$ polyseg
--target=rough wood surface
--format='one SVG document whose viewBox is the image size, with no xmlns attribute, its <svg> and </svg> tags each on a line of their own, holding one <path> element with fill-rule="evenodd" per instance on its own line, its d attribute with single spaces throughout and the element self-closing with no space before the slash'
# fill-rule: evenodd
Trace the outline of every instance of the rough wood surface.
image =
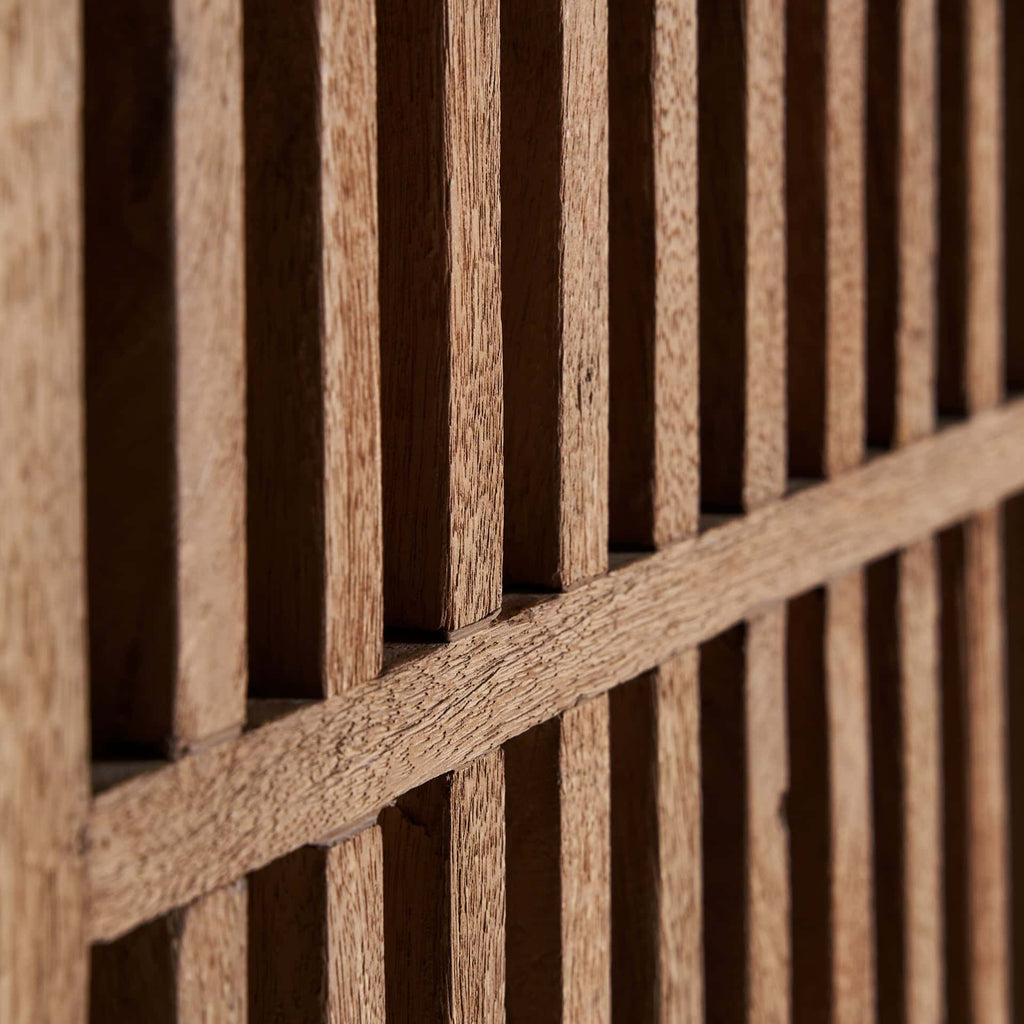
<svg viewBox="0 0 1024 1024">
<path fill-rule="evenodd" d="M 655 671 L 610 691 L 612 796 L 612 982 L 613 1018 L 645 1022 L 700 1019 L 703 1015 L 702 903 L 698 656 L 692 649 Z"/>
<path fill-rule="evenodd" d="M 787 124 L 801 126 L 787 136 L 787 182 L 790 325 L 788 371 L 790 471 L 797 476 L 821 476 L 842 472 L 860 463 L 864 446 L 865 223 L 864 190 L 865 98 L 865 0 L 798 0 L 789 6 L 787 21 Z"/>
<path fill-rule="evenodd" d="M 300 1020 L 328 1024 L 384 1022 L 385 1014 L 382 853 L 380 828 L 372 827 L 332 847 L 305 847 L 255 873 L 250 880 L 252 915 L 249 963 L 250 1019 L 254 1021 Z"/>
<path fill-rule="evenodd" d="M 373 0 L 323 2 L 298 15 L 294 5 L 276 0 L 254 0 L 247 5 L 245 23 L 249 423 L 248 482 L 251 692 L 266 697 L 330 695 L 379 672 L 382 640 L 381 513 L 378 325 L 376 36 Z"/>
<path fill-rule="evenodd" d="M 503 5 L 501 18 L 502 108 L 502 322 L 505 401 L 505 576 L 512 580 L 564 589 L 606 570 L 608 537 L 608 144 L 607 5 L 593 0 L 569 0 L 557 5 L 535 1 Z"/>
<path fill-rule="evenodd" d="M 697 0 L 682 2 L 614 0 L 609 4 L 609 115 L 610 537 L 613 544 L 656 547 L 683 538 L 697 528 L 699 497 L 698 381 L 697 152 Z"/>
<path fill-rule="evenodd" d="M 505 858 L 504 767 L 502 751 L 494 751 L 445 777 L 439 778 L 400 798 L 381 818 L 384 844 L 384 912 L 387 1008 L 389 1017 L 403 1020 L 465 1022 L 503 1019 L 505 1006 Z"/>
<path fill-rule="evenodd" d="M 144 746 L 183 749 L 228 730 L 243 718 L 246 677 L 245 566 L 245 409 L 242 139 L 241 4 L 235 0 L 177 0 L 173 3 L 91 5 L 85 13 L 85 122 L 86 376 L 88 459 L 89 596 L 93 739 L 97 750 Z M 138 500 L 125 501 L 126 481 Z"/>
<path fill-rule="evenodd" d="M 99 1021 L 140 1022 L 158 1021 L 170 1024 L 244 1024 L 247 1019 L 247 886 L 244 880 L 203 896 L 195 902 L 142 927 L 110 945 L 93 947 L 90 1019 Z"/>
<path fill-rule="evenodd" d="M 1024 291 L 1014 284 L 1024 278 L 1024 6 L 1010 3 L 1003 6 L 1003 22 L 1004 124 L 1004 220 L 1006 321 L 1005 325 L 1007 386 L 1015 391 L 1024 388 Z"/>
<path fill-rule="evenodd" d="M 500 606 L 503 487 L 499 170 L 500 130 L 498 6 L 496 0 L 408 5 L 401 0 L 382 0 L 377 9 L 382 415 L 385 622 L 391 626 L 451 632 L 485 618 Z"/>
<path fill-rule="evenodd" d="M 775 0 L 747 4 L 704 2 L 699 14 L 700 146 L 700 375 L 701 501 L 704 508 L 733 509 L 754 507 L 775 497 L 784 488 L 786 435 L 785 186 L 784 96 L 785 54 L 784 6 Z"/>
<path fill-rule="evenodd" d="M 85 565 L 83 463 L 81 248 L 81 7 L 66 0 L 16 0 L 3 6 L 0 59 L 0 317 L 4 325 L 0 353 L 0 769 L 0 1017 L 11 1024 L 57 1021 L 84 1024 L 87 1010 L 87 926 L 80 845 L 87 812 L 87 655 L 84 621 Z"/>
<path fill-rule="evenodd" d="M 106 939 L 335 829 L 353 828 L 398 795 L 485 752 L 578 702 L 663 663 L 772 602 L 783 600 L 941 529 L 1023 487 L 1024 405 L 1012 402 L 815 487 L 647 557 L 638 558 L 568 594 L 513 602 L 496 623 L 454 644 L 407 650 L 383 678 L 271 722 L 233 742 L 202 752 L 101 794 L 93 805 L 87 845 L 92 898 L 91 932 Z"/>
</svg>

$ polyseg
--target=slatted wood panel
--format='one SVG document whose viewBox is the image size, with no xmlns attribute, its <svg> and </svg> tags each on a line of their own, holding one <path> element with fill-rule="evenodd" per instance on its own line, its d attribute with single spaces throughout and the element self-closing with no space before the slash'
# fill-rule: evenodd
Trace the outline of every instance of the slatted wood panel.
<svg viewBox="0 0 1024 1024">
<path fill-rule="evenodd" d="M 425 1 L 151 0 L 100 4 L 7 1 L 0 23 L 0 299 L 6 334 L 0 353 L 0 732 L 0 1016 L 4 1021 L 1011 1020 L 1023 943 L 1019 857 L 1024 825 L 1019 686 L 1024 419 L 1019 332 L 1020 12 L 1009 0 L 693 0 Z"/>
</svg>

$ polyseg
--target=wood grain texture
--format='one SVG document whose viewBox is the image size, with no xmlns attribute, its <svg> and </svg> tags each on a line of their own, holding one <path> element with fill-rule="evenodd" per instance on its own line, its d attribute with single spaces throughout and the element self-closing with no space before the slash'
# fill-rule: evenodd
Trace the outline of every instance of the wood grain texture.
<svg viewBox="0 0 1024 1024">
<path fill-rule="evenodd" d="M 80 132 L 82 52 L 80 7 L 62 0 L 5 3 L 0 46 L 0 166 L 0 318 L 4 322 L 0 356 L 0 682 L 0 986 L 0 1018 L 13 1024 L 53 1020 L 85 1022 L 87 1001 L 87 920 L 81 842 L 87 811 L 87 712 L 83 463 Z"/>
<path fill-rule="evenodd" d="M 166 746 L 176 751 L 222 734 L 242 719 L 246 680 L 245 565 L 245 392 L 243 264 L 241 3 L 236 0 L 154 0 L 144 5 L 116 3 L 85 11 L 85 159 L 86 363 L 90 632 L 93 740 L 96 749 Z M 138 499 L 125 501 L 126 482 Z"/>
<path fill-rule="evenodd" d="M 474 1021 L 502 1019 L 505 1008 L 505 800 L 504 763 L 501 751 L 495 751 L 402 797 L 381 815 L 384 846 L 384 914 L 387 1008 L 388 1016 L 403 1020 Z"/>
<path fill-rule="evenodd" d="M 561 849 L 562 1020 L 566 1022 L 609 1022 L 611 1018 L 611 863 L 609 730 L 607 697 L 601 696 L 568 710 L 562 718 L 559 758 Z"/>
<path fill-rule="evenodd" d="M 698 378 L 697 125 L 697 2 L 612 0 L 608 8 L 609 72 L 609 109 L 610 541 L 616 545 L 657 547 L 682 538 L 697 528 L 699 499 Z"/>
<path fill-rule="evenodd" d="M 90 1019 L 99 1021 L 114 1020 L 126 1022 L 161 1021 L 177 1024 L 243 1024 L 247 1019 L 246 962 L 247 885 L 244 880 L 206 895 L 194 903 L 146 925 L 110 945 L 93 946 Z"/>
<path fill-rule="evenodd" d="M 734 509 L 755 507 L 779 494 L 785 485 L 786 418 L 785 413 L 786 365 L 784 119 L 785 31 L 782 4 L 772 0 L 748 4 L 704 2 L 699 13 L 700 147 L 700 348 L 701 502 L 705 508 Z"/>
<path fill-rule="evenodd" d="M 607 6 L 593 0 L 565 0 L 559 6 L 536 1 L 503 5 L 501 14 L 502 302 L 503 365 L 505 393 L 505 575 L 511 580 L 564 589 L 606 570 L 608 537 L 608 107 Z"/>
<path fill-rule="evenodd" d="M 251 1021 L 299 1020 L 335 1024 L 346 1022 L 384 1022 L 385 1016 L 382 850 L 380 828 L 372 827 L 333 847 L 305 847 L 255 873 L 250 880 L 251 909 L 249 962 L 250 1016 Z"/>
<path fill-rule="evenodd" d="M 867 301 L 868 439 L 875 444 L 907 443 L 934 430 L 936 403 L 936 304 L 938 237 L 937 5 L 923 1 L 901 5 L 869 4 L 868 27 Z"/>
<path fill-rule="evenodd" d="M 825 677 L 829 740 L 829 762 L 831 850 L 830 874 L 832 937 L 832 1016 L 837 1021 L 870 1019 L 875 1011 L 875 990 L 869 701 L 867 683 L 863 572 L 856 571 L 831 581 L 826 589 L 825 654 Z"/>
<path fill-rule="evenodd" d="M 612 798 L 612 1019 L 638 1022 L 699 1019 L 703 1017 L 701 822 L 698 656 L 692 649 L 655 671 L 610 691 Z"/>
<path fill-rule="evenodd" d="M 1024 291 L 1017 286 L 1024 277 L 1024 160 L 1024 8 L 1018 4 L 1003 4 L 1003 52 L 1002 56 L 1004 80 L 1003 142 L 1004 152 L 1004 228 L 1005 262 L 1004 266 L 1006 366 L 1007 387 L 1015 391 L 1024 387 Z"/>
<path fill-rule="evenodd" d="M 1024 441 L 1024 405 L 1013 402 L 870 462 L 864 467 L 653 555 L 639 558 L 569 594 L 530 600 L 510 600 L 507 613 L 491 626 L 453 644 L 405 652 L 383 678 L 276 720 L 238 739 L 125 783 L 98 796 L 91 815 L 87 850 L 92 900 L 91 933 L 106 939 L 333 830 L 351 829 L 403 792 L 471 760 L 578 702 L 662 664 L 769 603 L 783 600 L 920 539 L 1024 487 L 1024 468 L 1016 455 Z"/>
<path fill-rule="evenodd" d="M 382 0 L 377 7 L 382 415 L 385 622 L 390 626 L 451 632 L 485 618 L 500 607 L 503 487 L 499 168 L 500 142 L 498 6 L 496 0 L 408 5 L 398 0 Z"/>
<path fill-rule="evenodd" d="M 799 0 L 789 6 L 787 21 L 787 124 L 801 126 L 787 136 L 787 180 L 789 288 L 789 331 L 788 375 L 790 472 L 797 476 L 822 476 L 847 471 L 861 461 L 864 446 L 865 360 L 865 0 Z"/>
<path fill-rule="evenodd" d="M 265 697 L 330 695 L 379 672 L 382 640 L 379 311 L 378 298 L 376 38 L 373 0 L 332 0 L 301 10 L 279 0 L 248 0 L 245 21 L 249 426 L 248 446 L 250 691 Z"/>
</svg>

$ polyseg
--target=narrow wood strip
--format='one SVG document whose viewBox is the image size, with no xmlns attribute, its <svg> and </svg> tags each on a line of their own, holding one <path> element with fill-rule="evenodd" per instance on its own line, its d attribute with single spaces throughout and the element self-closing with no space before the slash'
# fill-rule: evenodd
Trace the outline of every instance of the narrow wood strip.
<svg viewBox="0 0 1024 1024">
<path fill-rule="evenodd" d="M 784 112 L 785 37 L 782 5 L 773 0 L 746 5 L 705 2 L 700 9 L 700 197 L 701 303 L 700 395 L 702 504 L 709 508 L 751 508 L 773 498 L 784 488 L 786 432 L 785 403 L 785 309 Z"/>
<path fill-rule="evenodd" d="M 865 309 L 865 0 L 798 0 L 789 7 L 787 18 L 787 124 L 801 126 L 801 131 L 789 133 L 787 147 L 789 330 L 788 376 L 790 472 L 798 476 L 826 476 L 848 471 L 863 459 L 865 387 L 864 359 Z"/>
<path fill-rule="evenodd" d="M 746 950 L 748 978 L 747 1012 L 749 1020 L 786 1022 L 790 1020 L 791 986 L 789 835 L 785 806 L 789 785 L 786 703 L 786 605 L 775 605 L 748 620 L 745 674 L 747 797 L 747 931 Z"/>
<path fill-rule="evenodd" d="M 352 829 L 402 792 L 472 759 L 573 705 L 669 660 L 769 603 L 787 598 L 937 531 L 1023 487 L 1024 405 L 1014 402 L 876 460 L 869 465 L 655 554 L 632 562 L 568 594 L 536 601 L 510 601 L 505 617 L 454 645 L 428 648 L 418 658 L 405 653 L 382 679 L 276 720 L 240 738 L 109 790 L 95 800 L 87 839 L 94 937 L 107 939 L 330 831 Z M 424 708 L 423 693 L 436 694 L 436 701 Z"/>
<path fill-rule="evenodd" d="M 864 584 L 862 572 L 858 570 L 830 582 L 826 589 L 825 677 L 829 740 L 830 826 L 831 830 L 832 1012 L 835 1021 L 868 1019 L 875 1011 L 874 943 L 869 725 L 864 610 Z"/>
<path fill-rule="evenodd" d="M 611 887 L 610 780 L 608 698 L 603 695 L 566 711 L 562 719 L 559 755 L 559 791 L 561 842 L 560 868 L 561 880 L 562 1020 L 568 1024 L 611 1021 Z"/>
<path fill-rule="evenodd" d="M 679 539 L 696 530 L 698 510 L 698 353 L 697 184 L 697 2 L 612 0 L 609 6 L 609 165 L 610 477 L 610 536 L 613 544 L 656 547 Z"/>
<path fill-rule="evenodd" d="M 1003 4 L 1004 138 L 1004 209 L 1005 281 L 1006 322 L 1005 327 L 1007 388 L 1014 390 L 1024 389 L 1024 291 L 1017 285 L 1024 277 L 1024 7 L 1019 4 Z"/>
<path fill-rule="evenodd" d="M 391 626 L 451 632 L 483 619 L 500 607 L 503 515 L 501 322 L 500 317 L 499 130 L 498 2 L 406 5 L 402 0 L 385 0 L 377 5 L 382 411 L 385 622 Z"/>
<path fill-rule="evenodd" d="M 305 847 L 255 873 L 250 881 L 252 915 L 249 963 L 250 1019 L 254 1022 L 289 1019 L 336 1024 L 349 1021 L 384 1022 L 385 1016 L 382 853 L 380 828 L 372 827 L 333 847 Z"/>
<path fill-rule="evenodd" d="M 504 866 L 505 854 L 504 763 L 501 751 L 494 751 L 446 777 L 439 778 L 400 798 L 381 818 L 384 846 L 384 910 L 387 1016 L 405 1020 L 475 1021 L 503 1019 L 505 996 L 505 911 Z"/>
<path fill-rule="evenodd" d="M 246 7 L 245 30 L 249 421 L 248 469 L 249 597 L 251 692 L 266 697 L 330 695 L 380 671 L 382 632 L 377 219 L 376 57 L 375 15 L 372 0 L 322 2 L 298 17 L 295 5 L 277 0 L 255 0 Z"/>
<path fill-rule="evenodd" d="M 241 4 L 236 0 L 153 2 L 143 5 L 114 3 L 85 13 L 86 391 L 88 412 L 89 564 L 93 745 L 97 750 L 166 745 L 177 751 L 232 728 L 244 715 L 246 668 L 245 579 L 245 385 L 243 292 Z"/>
<path fill-rule="evenodd" d="M 502 98 L 502 328 L 504 347 L 506 474 L 505 511 L 505 575 L 512 580 L 565 589 L 606 569 L 608 530 L 608 107 L 607 6 L 594 0 L 565 0 L 559 5 L 536 2 L 503 5 L 501 26 Z"/>
<path fill-rule="evenodd" d="M 1009 897 L 1006 768 L 1005 636 L 1002 615 L 1003 604 L 1001 519 L 997 508 L 979 513 L 966 523 L 964 548 L 966 708 L 965 738 L 966 746 L 968 838 L 967 871 L 969 984 L 972 1019 L 997 1022 L 1010 1019 L 1008 905 Z"/>
<path fill-rule="evenodd" d="M 90 1019 L 131 1022 L 156 1021 L 171 1024 L 195 1024 L 212 1020 L 243 1024 L 247 1019 L 246 965 L 247 957 L 247 887 L 245 879 L 205 895 L 194 903 L 142 927 L 110 945 L 93 946 Z"/>
<path fill-rule="evenodd" d="M 612 1015 L 615 1020 L 651 1021 L 703 1018 L 701 813 L 698 666 L 697 650 L 690 650 L 659 669 L 610 691 L 612 798 Z"/>
<path fill-rule="evenodd" d="M 85 564 L 83 462 L 81 249 L 82 243 L 80 129 L 82 56 L 81 6 L 64 0 L 16 0 L 4 7 L 5 30 L 0 36 L 0 191 L 4 196 L 0 232 L 0 318 L 4 324 L 0 355 L 0 668 L 0 970 L 0 1019 L 15 1024 L 52 1020 L 81 1024 L 86 1020 L 88 922 L 80 843 L 88 811 L 86 637 L 84 633 Z"/>
</svg>

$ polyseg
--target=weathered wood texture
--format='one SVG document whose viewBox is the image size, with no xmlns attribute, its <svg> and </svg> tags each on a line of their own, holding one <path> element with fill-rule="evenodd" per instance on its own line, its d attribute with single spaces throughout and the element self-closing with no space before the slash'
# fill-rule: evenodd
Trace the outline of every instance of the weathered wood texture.
<svg viewBox="0 0 1024 1024">
<path fill-rule="evenodd" d="M 501 102 L 502 312 L 505 462 L 505 576 L 511 580 L 564 589 L 606 570 L 608 541 L 608 7 L 596 0 L 565 0 L 561 4 L 526 0 L 501 7 Z"/>
<path fill-rule="evenodd" d="M 370 1023 L 385 1021 L 382 840 L 380 828 L 372 827 L 333 847 L 306 846 L 256 872 L 250 880 L 251 906 L 249 961 L 250 1020 L 255 1024 L 263 1021 L 300 1020 L 325 1024 Z"/>
<path fill-rule="evenodd" d="M 868 465 L 653 555 L 638 559 L 567 594 L 532 601 L 510 600 L 507 615 L 470 637 L 399 659 L 383 678 L 276 720 L 238 739 L 126 783 L 96 798 L 87 832 L 93 937 L 106 939 L 330 832 L 354 828 L 401 793 L 472 759 L 574 705 L 669 660 L 770 603 L 790 597 L 926 536 L 1024 487 L 1024 466 L 1016 455 L 1024 441 L 1024 405 L 1013 402 L 878 459 Z"/>
<path fill-rule="evenodd" d="M 700 760 L 698 654 L 692 650 L 654 671 L 609 692 L 611 731 L 612 921 L 612 982 L 613 1018 L 641 1022 L 700 1019 L 703 1014 L 703 967 Z"/>
<path fill-rule="evenodd" d="M 85 374 L 87 421 L 89 610 L 93 750 L 118 754 L 142 748 L 179 751 L 227 733 L 243 719 L 246 679 L 244 255 L 243 242 L 241 0 L 151 0 L 143 5 L 118 2 L 84 8 Z"/>
<path fill-rule="evenodd" d="M 87 812 L 87 725 L 83 460 L 81 248 L 82 240 L 79 129 L 81 109 L 81 15 L 79 5 L 61 0 L 6 2 L 0 39 L 0 311 L 0 583 L 0 1018 L 12 1024 L 57 1020 L 80 1024 L 87 1018 L 87 905 L 79 848 Z"/>
<path fill-rule="evenodd" d="M 384 566 L 384 614 L 387 625 L 431 631 L 455 631 L 487 617 L 500 607 L 503 513 L 503 445 L 500 244 L 499 14 L 497 0 L 418 3 L 411 7 L 402 0 L 379 0 L 377 7 L 377 105 L 379 178 Z"/>
<path fill-rule="evenodd" d="M 505 1007 L 505 791 L 503 755 L 497 750 L 408 793 L 383 812 L 385 974 L 387 1017 L 402 1020 L 467 1022 L 502 1019 Z"/>
<path fill-rule="evenodd" d="M 656 547 L 685 537 L 696 529 L 699 505 L 698 372 L 697 113 L 697 1 L 611 0 L 608 11 L 609 63 L 609 188 L 610 540 L 615 545 Z"/>
<path fill-rule="evenodd" d="M 328 696 L 379 672 L 382 640 L 379 300 L 378 296 L 376 31 L 374 0 L 331 0 L 299 7 L 279 0 L 247 0 L 245 12 L 248 443 L 248 554 L 251 693 L 265 697 Z"/>
<path fill-rule="evenodd" d="M 243 1024 L 247 1021 L 246 958 L 247 885 L 244 880 L 223 888 L 140 928 L 112 944 L 94 946 L 91 967 L 90 1019 L 96 1021 L 140 1022 L 165 1021 L 169 1024 Z"/>
</svg>

